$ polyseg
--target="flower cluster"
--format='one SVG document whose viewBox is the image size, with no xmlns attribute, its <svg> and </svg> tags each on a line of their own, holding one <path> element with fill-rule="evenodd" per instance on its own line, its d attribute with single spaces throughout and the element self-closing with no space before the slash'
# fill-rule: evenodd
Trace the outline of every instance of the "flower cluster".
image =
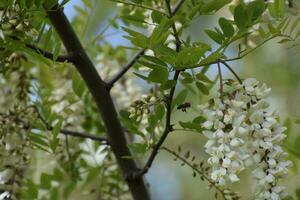
<svg viewBox="0 0 300 200">
<path fill-rule="evenodd" d="M 29 16 L 28 13 L 21 9 L 19 5 L 18 4 L 14 4 L 5 8 L 0 8 L 0 38 L 4 40 L 6 37 L 15 36 L 22 36 L 22 38 L 25 36 L 31 36 L 35 31 L 32 27 L 29 20 Z"/>
<path fill-rule="evenodd" d="M 152 89 L 148 95 L 142 95 L 141 99 L 139 100 L 134 101 L 130 106 L 130 117 L 136 119 L 136 121 L 141 121 L 145 116 L 143 115 L 146 115 L 150 113 L 152 108 L 151 107 L 156 104 L 157 100 L 157 97 L 154 91 Z"/>
<path fill-rule="evenodd" d="M 257 181 L 256 188 L 257 198 L 262 200 L 267 199 L 278 200 L 282 198 L 285 194 L 282 187 L 277 185 L 278 179 L 287 174 L 287 168 L 291 163 L 285 160 L 286 154 L 279 145 L 285 137 L 284 132 L 285 128 L 280 125 L 276 113 L 270 111 L 268 102 L 265 99 L 271 90 L 265 84 L 261 84 L 256 80 L 251 78 L 245 80 L 241 83 L 230 80 L 224 82 L 223 91 L 218 92 L 203 108 L 203 114 L 206 120 L 202 125 L 205 130 L 204 133 L 208 140 L 205 146 L 207 153 L 211 155 L 207 162 L 212 166 L 211 178 L 220 185 L 239 181 L 238 174 L 247 167 L 254 167 L 253 176 Z"/>
<path fill-rule="evenodd" d="M 7 114 L 1 113 L 0 116 L 0 154 L 1 158 L 0 163 L 0 186 L 2 189 L 0 192 L 0 199 L 10 199 L 14 200 L 19 199 L 22 191 L 25 180 L 25 172 L 28 166 L 30 159 L 29 155 L 30 153 L 30 143 L 28 139 L 28 133 L 30 130 L 19 121 L 23 121 L 26 123 L 29 116 L 32 116 L 32 109 L 21 107 L 16 107 Z"/>
</svg>

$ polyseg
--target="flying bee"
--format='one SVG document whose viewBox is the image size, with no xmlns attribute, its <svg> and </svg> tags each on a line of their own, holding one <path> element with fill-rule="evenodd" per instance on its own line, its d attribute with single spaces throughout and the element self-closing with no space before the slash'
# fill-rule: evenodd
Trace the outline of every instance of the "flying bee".
<svg viewBox="0 0 300 200">
<path fill-rule="evenodd" d="M 188 107 L 189 109 L 191 106 L 192 105 L 188 102 L 185 102 L 185 103 L 178 105 L 177 107 L 178 111 L 180 109 L 184 112 L 186 112 Z"/>
</svg>

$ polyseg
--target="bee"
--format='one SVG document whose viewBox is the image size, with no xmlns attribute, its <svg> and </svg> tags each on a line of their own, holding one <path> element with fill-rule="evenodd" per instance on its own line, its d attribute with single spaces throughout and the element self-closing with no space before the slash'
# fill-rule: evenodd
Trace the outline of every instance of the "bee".
<svg viewBox="0 0 300 200">
<path fill-rule="evenodd" d="M 185 102 L 185 103 L 178 105 L 177 108 L 179 111 L 180 109 L 184 112 L 186 112 L 188 107 L 189 109 L 191 106 L 192 105 L 188 102 Z"/>
</svg>

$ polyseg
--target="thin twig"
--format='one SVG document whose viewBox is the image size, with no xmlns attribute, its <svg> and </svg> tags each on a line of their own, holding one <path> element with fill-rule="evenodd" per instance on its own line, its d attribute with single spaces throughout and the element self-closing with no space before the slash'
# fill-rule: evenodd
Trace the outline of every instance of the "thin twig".
<svg viewBox="0 0 300 200">
<path fill-rule="evenodd" d="M 220 60 L 220 61 L 225 67 L 231 71 L 231 72 L 236 78 L 239 82 L 241 84 L 242 84 L 242 80 L 241 79 L 233 69 L 224 61 Z"/>
<path fill-rule="evenodd" d="M 145 51 L 143 50 L 141 50 L 137 52 L 134 56 L 127 64 L 123 66 L 119 72 L 113 77 L 112 76 L 111 80 L 107 81 L 107 85 L 108 89 L 111 89 L 116 82 L 132 67 L 144 53 Z"/>
<path fill-rule="evenodd" d="M 218 67 L 219 78 L 220 86 L 220 97 L 222 98 L 220 98 L 223 103 L 223 80 L 222 73 L 220 65 L 220 61 L 217 63 Z"/>
<path fill-rule="evenodd" d="M 194 171 L 198 173 L 202 177 L 211 185 L 222 195 L 223 199 L 227 199 L 226 196 L 226 194 L 222 188 L 221 188 L 212 180 L 202 171 L 201 171 L 196 167 L 175 152 L 171 150 L 166 147 L 161 147 L 160 149 L 165 151 L 171 154 L 184 163 L 188 166 Z"/>
<path fill-rule="evenodd" d="M 37 53 L 51 60 L 53 60 L 57 62 L 70 62 L 70 64 L 73 60 L 73 56 L 71 55 L 63 55 L 57 56 L 55 59 L 55 56 L 51 53 L 40 48 L 30 44 L 25 44 L 26 47 L 31 49 L 35 51 Z"/>
<path fill-rule="evenodd" d="M 106 145 L 109 145 L 109 143 L 108 139 L 102 137 L 87 133 L 74 131 L 63 129 L 61 129 L 60 132 L 61 134 L 77 137 L 94 140 L 101 142 Z M 37 107 L 33 105 L 34 106 L 31 106 L 35 111 L 37 115 L 38 119 L 42 120 L 41 121 L 44 125 L 48 131 L 52 131 L 53 129 L 53 128 L 42 115 Z M 30 128 L 31 127 L 30 125 L 26 125 L 26 127 Z"/>
<path fill-rule="evenodd" d="M 61 128 L 60 133 L 66 135 L 66 136 L 70 135 L 68 136 L 73 136 L 81 138 L 89 139 L 101 142 L 102 144 L 109 145 L 109 141 L 105 138 L 95 135 L 82 132 L 78 132 L 64 129 L 62 129 Z"/>
<path fill-rule="evenodd" d="M 109 0 L 109 1 L 118 3 L 122 3 L 123 4 L 132 6 L 137 7 L 148 10 L 154 11 L 159 13 L 163 15 L 165 15 L 167 14 L 162 11 L 148 6 L 144 5 L 131 2 L 118 0 Z"/>
<path fill-rule="evenodd" d="M 262 42 L 255 47 L 249 50 L 244 53 L 237 56 L 233 58 L 225 59 L 217 59 L 213 61 L 205 63 L 201 63 L 191 66 L 183 67 L 179 69 L 191 69 L 195 68 L 202 67 L 209 65 L 216 64 L 221 61 L 225 62 L 229 62 L 239 60 L 245 57 L 257 49 L 262 46 L 269 41 L 277 37 L 282 37 L 291 39 L 290 36 L 283 34 L 276 34 L 267 39 Z"/>
<path fill-rule="evenodd" d="M 110 89 L 111 89 L 116 82 L 133 66 L 140 58 L 145 53 L 146 49 L 141 49 L 143 50 L 138 51 L 132 59 L 126 64 L 122 67 L 121 66 L 121 70 L 109 80 L 107 82 L 107 88 Z M 179 0 L 178 2 L 171 11 L 171 16 L 174 16 L 178 11 L 180 7 L 181 7 L 184 2 L 184 0 Z"/>
</svg>

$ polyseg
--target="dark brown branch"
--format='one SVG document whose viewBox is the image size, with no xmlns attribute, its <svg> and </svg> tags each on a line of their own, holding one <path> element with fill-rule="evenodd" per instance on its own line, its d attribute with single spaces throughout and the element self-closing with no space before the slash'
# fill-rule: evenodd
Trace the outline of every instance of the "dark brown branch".
<svg viewBox="0 0 300 200">
<path fill-rule="evenodd" d="M 89 139 L 101 142 L 103 144 L 109 145 L 109 141 L 105 138 L 95 135 L 86 133 L 73 131 L 64 129 L 61 129 L 60 132 L 61 134 L 77 137 L 87 139 Z"/>
<path fill-rule="evenodd" d="M 167 137 L 169 133 L 173 131 L 173 128 L 171 124 L 171 120 L 172 106 L 173 99 L 175 92 L 177 83 L 175 86 L 171 88 L 169 95 L 167 96 L 165 101 L 166 105 L 166 121 L 165 128 L 161 136 L 158 141 L 154 146 L 150 155 L 145 165 L 141 170 L 131 174 L 128 178 L 130 179 L 134 179 L 139 177 L 148 172 L 148 171 L 157 155 L 160 148 L 163 144 Z M 174 36 L 176 40 L 176 51 L 179 52 L 180 50 L 181 42 L 179 38 L 179 35 L 175 26 L 173 23 L 172 27 Z M 169 14 L 169 18 L 172 18 L 174 14 L 173 14 L 169 0 L 166 0 L 167 7 Z M 172 80 L 176 81 L 176 84 L 179 77 L 181 70 L 175 70 L 175 72 Z M 176 5 L 182 5 L 184 1 L 185 0 L 181 1 Z M 176 12 L 180 8 L 176 6 Z"/>
<path fill-rule="evenodd" d="M 51 10 L 46 12 L 51 22 L 61 39 L 69 54 L 74 55 L 73 63 L 85 82 L 94 99 L 101 114 L 102 119 L 105 125 L 108 138 L 111 148 L 115 156 L 119 166 L 124 176 L 133 171 L 137 171 L 138 169 L 136 162 L 132 159 L 127 158 L 132 156 L 127 146 L 127 142 L 115 108 L 107 87 L 106 83 L 102 80 L 79 40 L 67 18 L 61 8 L 56 7 Z M 126 179 L 128 185 L 132 195 L 135 200 L 149 200 L 150 198 L 145 184 L 141 176 L 137 179 L 131 180 Z"/>
<path fill-rule="evenodd" d="M 134 65 L 140 58 L 144 53 L 146 49 L 145 49 L 138 51 L 132 59 L 125 65 L 121 68 L 121 70 L 108 81 L 107 80 L 107 85 L 108 89 L 111 89 L 116 82 Z M 179 0 L 178 2 L 172 10 L 169 10 L 169 12 L 172 13 L 168 16 L 171 18 L 177 13 L 179 9 L 182 5 L 184 2 L 184 0 Z M 173 23 L 172 27 L 174 32 L 175 25 Z M 175 35 L 176 41 L 177 44 L 179 40 L 178 41 Z M 178 44 L 175 45 L 178 46 Z"/>
<path fill-rule="evenodd" d="M 33 50 L 37 53 L 43 56 L 44 56 L 44 57 L 57 62 L 72 62 L 73 58 L 73 56 L 71 55 L 64 55 L 58 56 L 56 59 L 55 56 L 53 54 L 40 48 L 30 44 L 25 44 L 26 47 L 29 48 Z"/>
<path fill-rule="evenodd" d="M 135 55 L 127 64 L 123 66 L 119 72 L 113 77 L 112 76 L 111 80 L 107 81 L 107 85 L 108 89 L 111 89 L 116 82 L 133 66 L 143 54 L 144 54 L 145 50 L 142 50 L 138 51 Z"/>
</svg>

